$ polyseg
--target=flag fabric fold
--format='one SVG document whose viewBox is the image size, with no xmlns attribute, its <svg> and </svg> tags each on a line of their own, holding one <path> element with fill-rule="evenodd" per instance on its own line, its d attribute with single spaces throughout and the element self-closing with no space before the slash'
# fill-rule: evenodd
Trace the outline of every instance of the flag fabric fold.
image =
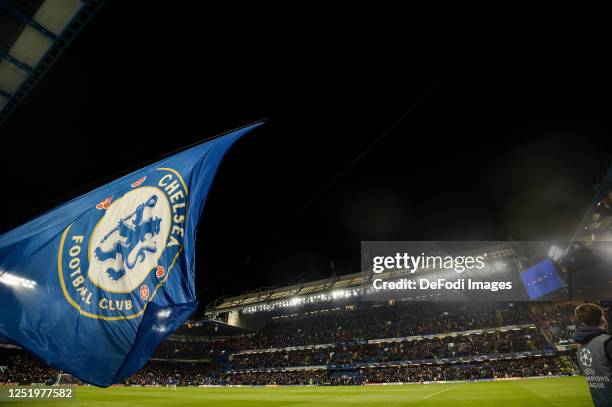
<svg viewBox="0 0 612 407">
<path fill-rule="evenodd" d="M 262 123 L 256 123 L 185 150 L 118 179 L 70 201 L 0 236 L 0 338 L 4 337 L 37 355 L 49 364 L 88 383 L 104 387 L 121 381 L 143 367 L 159 344 L 188 318 L 197 307 L 195 287 L 195 234 L 212 181 L 224 155 L 237 139 Z"/>
</svg>

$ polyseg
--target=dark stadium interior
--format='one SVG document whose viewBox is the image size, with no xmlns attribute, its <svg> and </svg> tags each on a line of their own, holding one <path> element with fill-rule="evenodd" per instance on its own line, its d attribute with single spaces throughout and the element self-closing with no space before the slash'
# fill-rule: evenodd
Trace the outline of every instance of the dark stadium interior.
<svg viewBox="0 0 612 407">
<path fill-rule="evenodd" d="M 197 280 L 203 305 L 222 295 L 236 295 L 261 286 L 282 285 L 358 271 L 359 240 L 505 240 L 510 236 L 518 240 L 565 238 L 571 232 L 611 149 L 610 123 L 603 119 L 610 109 L 609 60 L 605 54 L 609 27 L 594 5 L 551 4 L 544 2 L 489 2 L 451 5 L 447 8 L 401 5 L 372 11 L 369 7 L 312 4 L 271 10 L 272 6 L 253 5 L 240 8 L 210 3 L 193 12 L 142 2 L 108 2 L 1 128 L 5 166 L 4 188 L 10 198 L 1 200 L 0 220 L 5 230 L 58 203 L 67 194 L 84 193 L 92 183 L 209 136 L 268 116 L 268 125 L 236 144 L 224 163 L 213 188 L 201 228 Z M 328 190 L 294 218 L 298 210 L 446 75 L 450 77 Z M 281 225 L 285 229 L 236 270 Z M 235 273 L 209 288 L 213 282 L 231 270 Z M 29 177 L 16 176 L 16 169 L 27 170 Z M 140 29 L 133 30 L 134 21 L 144 22 Z M 155 35 L 160 20 L 164 34 Z"/>
<path fill-rule="evenodd" d="M 573 309 L 586 298 L 535 302 L 413 302 L 400 298 L 366 302 L 360 275 L 362 240 L 439 241 L 444 250 L 460 254 L 475 241 L 501 241 L 518 246 L 520 241 L 568 241 L 571 236 L 594 240 L 612 232 L 612 192 L 596 203 L 592 199 L 612 154 L 611 93 L 608 14 L 602 6 L 525 1 L 440 5 L 388 5 L 375 10 L 368 5 L 313 4 L 271 5 L 203 4 L 175 7 L 165 3 L 107 1 L 1 126 L 3 198 L 0 203 L 0 234 L 115 177 L 206 138 L 267 117 L 267 123 L 239 140 L 226 156 L 214 182 L 197 235 L 196 289 L 200 305 L 195 315 L 161 344 L 145 367 L 121 383 L 134 386 L 303 385 L 351 385 L 573 376 L 578 374 L 573 336 L 578 324 Z M 25 350 L 7 341 L 0 344 L 0 384 L 73 384 L 78 380 L 51 367 Z M 566 279 L 582 252 L 575 250 L 566 264 L 553 263 Z M 609 263 L 604 264 L 599 289 L 612 294 Z M 24 28 L 4 24 L 0 13 L 0 40 Z M 592 285 L 593 273 L 576 276 L 576 285 Z M 41 1 L 12 0 L 32 8 Z M 608 312 L 612 301 L 594 300 Z M 522 255 L 531 265 L 543 258 Z M 0 53 L 9 46 L 0 41 Z"/>
</svg>

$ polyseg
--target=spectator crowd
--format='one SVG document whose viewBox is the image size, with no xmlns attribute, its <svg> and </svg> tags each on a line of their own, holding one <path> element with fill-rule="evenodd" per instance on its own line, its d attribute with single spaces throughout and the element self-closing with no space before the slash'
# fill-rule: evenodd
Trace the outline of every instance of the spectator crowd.
<svg viewBox="0 0 612 407">
<path fill-rule="evenodd" d="M 482 380 L 498 378 L 571 375 L 576 372 L 573 363 L 568 357 L 526 357 L 514 359 L 487 360 L 456 364 L 426 364 L 397 367 L 366 367 L 358 369 L 353 375 L 334 375 L 334 371 L 324 369 L 283 371 L 271 370 L 256 372 L 246 372 L 226 373 L 216 372 L 204 366 L 199 368 L 195 365 L 181 368 L 155 363 L 151 363 L 141 371 L 128 379 L 127 384 L 151 385 L 339 385 L 407 382 L 423 382 L 465 380 Z"/>
<path fill-rule="evenodd" d="M 157 350 L 151 362 L 124 382 L 128 385 L 301 385 L 314 384 L 321 385 L 487 379 L 500 377 L 574 374 L 574 364 L 565 357 L 522 357 L 528 351 L 541 354 L 561 340 L 568 339 L 575 304 L 477 303 L 415 303 L 381 304 L 356 302 L 329 310 L 318 304 L 300 311 L 276 310 L 265 316 L 266 325 L 257 332 L 217 339 L 188 336 L 165 341 Z M 0 346 L 0 383 L 54 383 L 59 373 L 23 350 Z M 513 354 L 515 358 L 493 360 L 497 354 Z M 489 360 L 478 362 L 465 362 L 465 360 L 484 359 L 484 355 L 489 355 Z M 391 363 L 403 367 L 372 367 Z M 501 330 L 496 327 L 532 325 Z M 372 339 L 388 339 L 384 341 L 368 343 Z M 303 349 L 281 349 L 287 347 L 299 347 Z"/>
<path fill-rule="evenodd" d="M 244 369 L 337 364 L 392 362 L 411 360 L 442 359 L 478 355 L 495 354 L 545 350 L 550 347 L 543 336 L 535 329 L 522 329 L 518 330 L 495 331 L 478 334 L 437 337 L 408 341 L 365 344 L 341 344 L 331 347 L 312 349 L 295 350 L 240 354 L 233 355 L 231 359 L 232 368 L 237 370 Z"/>
</svg>

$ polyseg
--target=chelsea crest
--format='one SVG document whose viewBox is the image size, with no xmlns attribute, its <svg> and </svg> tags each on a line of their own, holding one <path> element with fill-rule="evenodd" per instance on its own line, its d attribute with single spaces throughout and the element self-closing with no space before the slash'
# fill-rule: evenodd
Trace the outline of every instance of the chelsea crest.
<svg viewBox="0 0 612 407">
<path fill-rule="evenodd" d="M 180 174 L 171 168 L 158 168 L 143 178 L 126 182 L 126 186 L 118 186 L 117 193 L 106 198 L 66 228 L 61 237 L 58 255 L 58 274 L 62 290 L 69 303 L 87 317 L 110 320 L 130 319 L 142 315 L 148 302 L 162 289 L 183 248 L 184 228 L 187 215 L 188 190 Z"/>
</svg>

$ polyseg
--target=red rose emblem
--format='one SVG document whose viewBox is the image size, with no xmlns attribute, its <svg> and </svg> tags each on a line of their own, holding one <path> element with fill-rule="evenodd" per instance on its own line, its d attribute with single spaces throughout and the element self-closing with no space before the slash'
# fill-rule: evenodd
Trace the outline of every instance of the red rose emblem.
<svg viewBox="0 0 612 407">
<path fill-rule="evenodd" d="M 99 210 L 107 210 L 110 205 L 112 201 L 113 197 L 114 196 L 109 196 L 107 199 L 97 204 L 96 207 Z"/>
<path fill-rule="evenodd" d="M 148 298 L 150 294 L 150 291 L 147 285 L 146 284 L 141 286 L 139 291 L 141 299 L 145 302 Z"/>
<path fill-rule="evenodd" d="M 143 177 L 131 184 L 132 185 L 130 186 L 134 188 L 139 186 L 146 180 L 146 176 L 144 177 Z"/>
</svg>

